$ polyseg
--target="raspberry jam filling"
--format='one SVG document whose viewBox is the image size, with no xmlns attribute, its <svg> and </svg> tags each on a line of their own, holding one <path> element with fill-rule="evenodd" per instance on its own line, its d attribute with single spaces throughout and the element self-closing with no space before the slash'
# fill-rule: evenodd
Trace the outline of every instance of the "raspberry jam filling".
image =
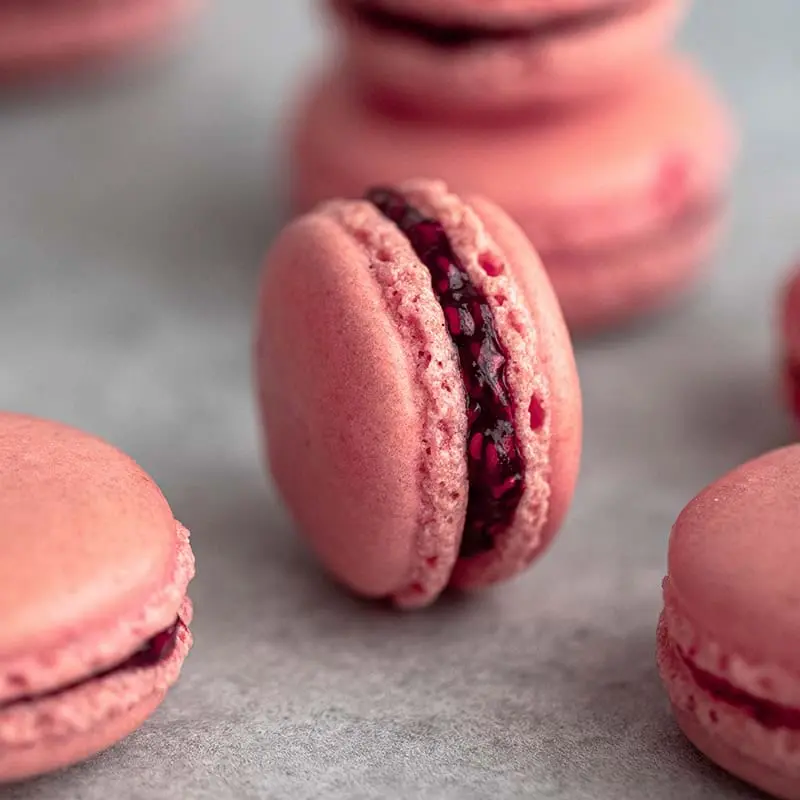
<svg viewBox="0 0 800 800">
<path fill-rule="evenodd" d="M 349 12 L 362 24 L 378 32 L 414 38 L 433 46 L 451 49 L 465 48 L 486 43 L 523 40 L 527 41 L 583 32 L 610 22 L 649 0 L 619 0 L 597 8 L 556 14 L 513 26 L 493 27 L 453 23 L 448 25 L 418 19 L 394 10 L 384 8 L 374 0 L 361 0 L 350 3 Z"/>
<path fill-rule="evenodd" d="M 460 553 L 460 557 L 470 557 L 492 550 L 496 537 L 510 526 L 524 490 L 524 461 L 514 425 L 514 409 L 506 379 L 507 354 L 497 335 L 494 318 L 488 302 L 471 281 L 442 226 L 437 220 L 428 218 L 410 204 L 402 194 L 392 189 L 379 188 L 368 191 L 366 198 L 406 236 L 417 256 L 430 272 L 433 291 L 442 308 L 448 331 L 458 355 L 465 392 L 468 420 L 467 455 L 469 488 L 466 518 Z M 544 415 L 531 413 L 541 427 Z"/>
<path fill-rule="evenodd" d="M 737 708 L 751 717 L 764 727 L 770 729 L 782 728 L 800 730 L 800 708 L 794 708 L 754 696 L 736 687 L 726 680 L 703 670 L 696 665 L 683 653 L 679 651 L 682 659 L 691 673 L 696 685 L 720 702 Z"/>
<path fill-rule="evenodd" d="M 81 679 L 71 684 L 40 694 L 20 697 L 5 703 L 0 703 L 0 712 L 16 705 L 46 699 L 77 688 L 95 680 L 125 671 L 155 666 L 159 663 L 169 658 L 175 650 L 180 630 L 184 627 L 183 621 L 178 616 L 174 623 L 164 630 L 160 632 L 146 642 L 123 662 L 110 668 Z"/>
<path fill-rule="evenodd" d="M 787 379 L 788 398 L 790 409 L 796 417 L 800 418 L 800 361 L 787 358 L 785 367 Z"/>
</svg>

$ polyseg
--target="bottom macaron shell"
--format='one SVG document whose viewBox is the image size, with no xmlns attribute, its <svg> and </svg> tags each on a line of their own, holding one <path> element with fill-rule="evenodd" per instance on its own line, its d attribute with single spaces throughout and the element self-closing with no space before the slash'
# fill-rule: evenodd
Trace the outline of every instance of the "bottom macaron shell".
<svg viewBox="0 0 800 800">
<path fill-rule="evenodd" d="M 111 747 L 138 729 L 163 701 L 165 692 L 156 692 L 129 709 L 126 713 L 118 715 L 84 733 L 57 739 L 47 739 L 31 746 L 5 749 L 0 748 L 0 782 L 12 782 L 57 770 L 91 757 Z"/>
<path fill-rule="evenodd" d="M 673 712 L 678 725 L 689 740 L 699 751 L 716 764 L 738 778 L 757 787 L 782 800 L 800 800 L 800 772 L 793 775 L 783 775 L 747 757 L 718 737 L 713 735 L 689 712 L 673 707 Z"/>
<path fill-rule="evenodd" d="M 594 259 L 589 252 L 578 260 L 544 256 L 545 264 L 569 326 L 575 332 L 586 332 L 639 317 L 675 302 L 694 285 L 701 273 L 709 266 L 724 231 L 723 213 L 717 213 L 696 229 L 658 237 L 608 252 L 600 252 Z"/>
<path fill-rule="evenodd" d="M 695 682 L 689 669 L 678 653 L 668 630 L 665 613 L 659 620 L 657 639 L 657 661 L 660 674 L 667 691 L 676 720 L 688 739 L 713 762 L 728 772 L 785 800 L 800 800 L 800 757 L 794 743 L 798 735 L 796 731 L 766 727 L 739 708 L 725 703 L 712 696 Z"/>
<path fill-rule="evenodd" d="M 65 3 L 65 8 L 51 13 L 49 9 L 27 14 L 23 11 L 4 12 L 0 1 L 0 82 L 22 78 L 105 58 L 154 44 L 174 31 L 196 8 L 196 0 L 118 0 L 100 4 L 83 1 L 78 3 Z"/>
</svg>

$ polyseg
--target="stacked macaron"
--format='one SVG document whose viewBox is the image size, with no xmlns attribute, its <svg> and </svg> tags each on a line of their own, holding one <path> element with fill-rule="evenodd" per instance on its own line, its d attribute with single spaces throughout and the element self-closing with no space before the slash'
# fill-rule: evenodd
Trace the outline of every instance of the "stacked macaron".
<svg viewBox="0 0 800 800">
<path fill-rule="evenodd" d="M 357 196 L 374 183 L 395 183 L 425 175 L 441 177 L 456 191 L 486 195 L 507 210 L 533 241 L 550 275 L 571 328 L 597 328 L 644 312 L 683 291 L 713 252 L 722 226 L 726 187 L 735 144 L 730 119 L 713 86 L 684 58 L 666 52 L 685 10 L 682 0 L 506 0 L 497 3 L 406 0 L 329 0 L 328 9 L 342 41 L 340 62 L 317 79 L 302 102 L 293 131 L 293 201 L 301 211 L 332 197 Z"/>
</svg>

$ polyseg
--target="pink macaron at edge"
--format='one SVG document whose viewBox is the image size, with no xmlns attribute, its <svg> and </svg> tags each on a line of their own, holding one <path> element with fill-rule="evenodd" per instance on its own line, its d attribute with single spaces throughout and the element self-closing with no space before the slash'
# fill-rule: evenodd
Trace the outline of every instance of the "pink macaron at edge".
<svg viewBox="0 0 800 800">
<path fill-rule="evenodd" d="M 0 575 L 0 614 L 5 621 L 0 636 L 0 703 L 15 696 L 46 691 L 82 677 L 86 672 L 110 666 L 174 621 L 195 569 L 187 530 L 176 521 L 159 487 L 133 460 L 102 440 L 55 422 L 5 413 L 0 414 L 0 471 L 4 476 L 4 491 L 0 499 L 2 517 Z"/>
<path fill-rule="evenodd" d="M 45 67 L 49 64 L 63 63 L 113 52 L 130 45 L 144 43 L 173 29 L 196 11 L 199 0 L 131 0 L 127 2 L 48 4 L 48 8 L 35 12 L 5 11 L 0 3 L 0 80 L 18 73 Z"/>
<path fill-rule="evenodd" d="M 790 778 L 798 793 L 780 795 L 793 798 L 800 796 L 800 662 L 795 644 L 800 626 L 800 595 L 794 573 L 799 551 L 796 534 L 796 511 L 800 496 L 800 447 L 794 446 L 771 452 L 738 468 L 706 488 L 683 510 L 671 532 L 668 575 L 664 582 L 664 610 L 659 627 L 658 658 L 660 671 L 680 723 L 690 738 L 723 767 L 767 789 L 772 785 L 763 779 L 771 775 L 784 781 Z M 723 760 L 729 751 L 741 754 L 743 761 Z"/>
<path fill-rule="evenodd" d="M 11 780 L 69 763 L 69 752 L 89 754 L 116 741 L 104 740 L 100 732 L 125 727 L 124 718 L 132 719 L 175 681 L 191 642 L 192 607 L 185 590 L 195 571 L 188 531 L 176 522 L 158 487 L 133 461 L 107 443 L 59 423 L 4 412 L 0 416 L 0 467 L 5 487 L 0 499 L 0 610 L 5 623 L 0 634 L 0 780 Z"/>
</svg>

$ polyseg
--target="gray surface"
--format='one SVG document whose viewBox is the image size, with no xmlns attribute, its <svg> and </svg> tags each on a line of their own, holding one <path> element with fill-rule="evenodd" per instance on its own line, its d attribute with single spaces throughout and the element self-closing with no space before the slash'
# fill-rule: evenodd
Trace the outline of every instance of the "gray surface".
<svg viewBox="0 0 800 800">
<path fill-rule="evenodd" d="M 712 283 L 691 304 L 649 326 L 580 346 L 579 359 L 586 395 L 586 459 L 574 511 L 553 552 L 526 577 L 470 602 L 445 601 L 429 613 L 401 617 L 350 600 L 323 579 L 294 536 L 261 477 L 249 380 L 248 343 L 255 270 L 279 219 L 280 121 L 285 99 L 320 39 L 305 3 L 233 0 L 218 3 L 183 57 L 122 85 L 0 103 L 0 406 L 62 419 L 104 436 L 134 455 L 159 480 L 179 517 L 192 529 L 200 572 L 194 587 L 197 644 L 182 682 L 156 717 L 125 743 L 84 766 L 0 793 L 3 798 L 118 798 L 530 798 L 690 800 L 756 796 L 700 760 L 682 740 L 670 718 L 652 661 L 668 527 L 684 503 L 709 479 L 789 436 L 772 391 L 770 318 L 775 284 L 800 240 L 800 116 L 797 0 L 705 2 L 698 7 L 683 39 L 712 70 L 736 105 L 748 140 L 737 180 L 732 234 Z"/>
</svg>

